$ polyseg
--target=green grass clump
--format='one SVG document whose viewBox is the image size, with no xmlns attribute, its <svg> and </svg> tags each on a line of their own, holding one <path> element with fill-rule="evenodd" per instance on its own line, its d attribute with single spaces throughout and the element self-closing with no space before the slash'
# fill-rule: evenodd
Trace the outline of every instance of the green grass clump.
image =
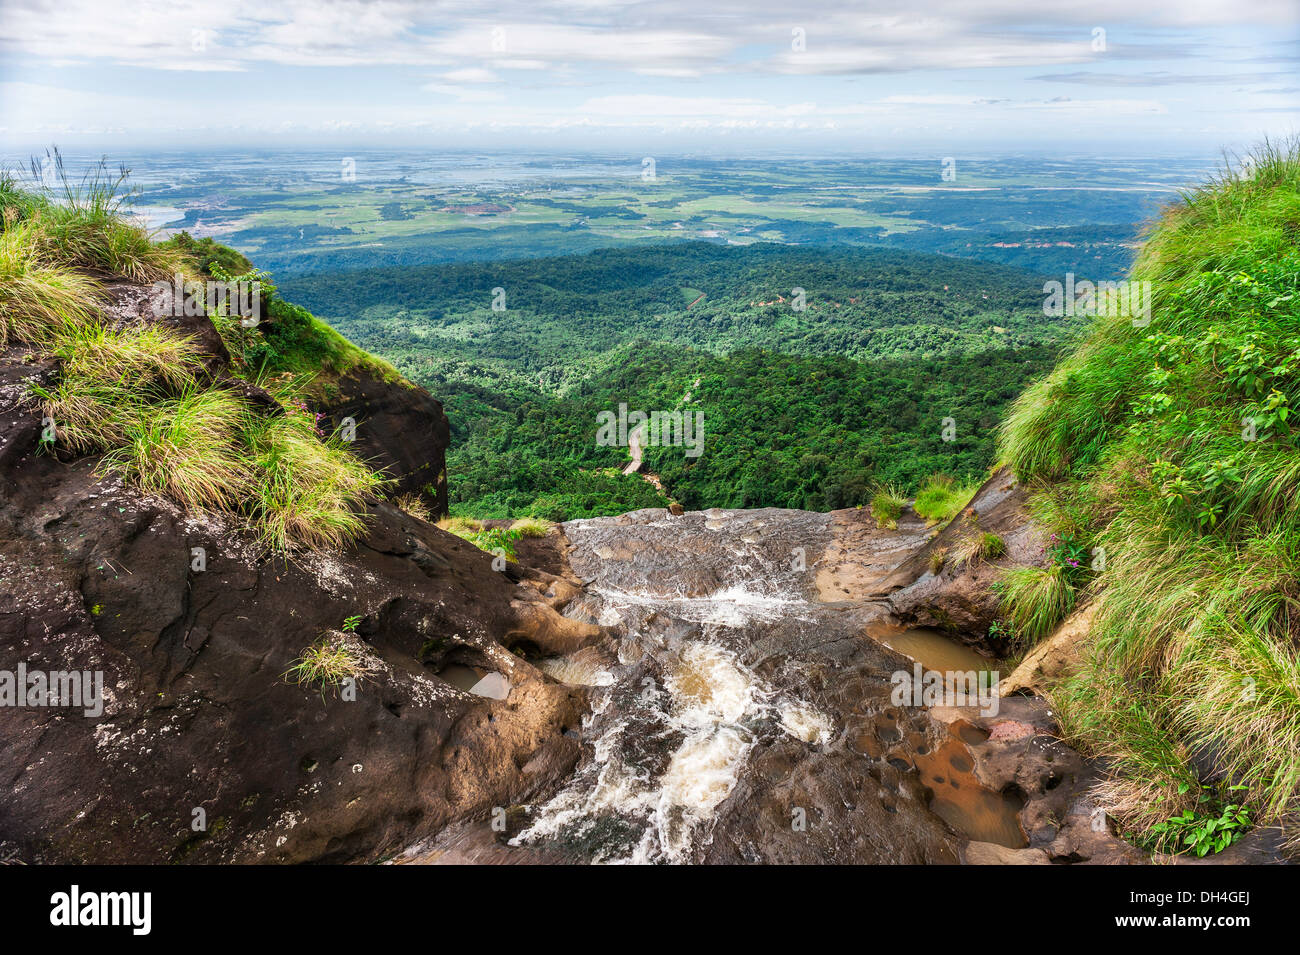
<svg viewBox="0 0 1300 955">
<path fill-rule="evenodd" d="M 259 533 L 268 545 L 281 552 L 301 545 L 314 548 L 337 547 L 359 536 L 364 528 L 363 518 L 355 509 L 355 502 L 380 493 L 387 482 L 352 455 L 336 435 L 323 440 L 314 432 L 311 422 L 302 416 L 288 415 L 276 418 L 248 416 L 244 437 L 253 453 L 253 490 L 249 504 Z"/>
<path fill-rule="evenodd" d="M 524 537 L 538 538 L 545 537 L 554 525 L 551 521 L 536 517 L 527 517 L 514 520 L 509 529 Z"/>
<path fill-rule="evenodd" d="M 128 431 L 138 439 L 157 403 L 188 390 L 193 395 L 198 384 L 195 375 L 198 350 L 192 340 L 155 325 L 112 328 L 97 322 L 80 325 L 66 325 L 46 337 L 47 352 L 61 360 L 61 376 L 51 388 L 33 387 L 32 394 L 41 400 L 43 413 L 54 421 L 59 443 L 76 452 L 105 451 L 128 442 Z"/>
<path fill-rule="evenodd" d="M 76 327 L 92 320 L 98 285 L 89 278 L 64 268 L 43 264 L 31 250 L 31 226 L 23 223 L 9 226 L 0 236 L 0 348 L 14 340 L 36 344 L 66 327 Z"/>
<path fill-rule="evenodd" d="M 127 195 L 123 187 L 129 172 L 124 166 L 114 174 L 103 160 L 76 182 L 68 174 L 61 155 L 56 150 L 46 155 L 58 184 L 27 192 L 24 201 L 14 203 L 15 214 L 26 231 L 25 245 L 43 264 L 65 267 L 142 282 L 170 279 L 174 274 L 191 270 L 192 262 L 182 249 L 153 242 L 145 229 L 128 218 L 123 208 Z M 38 165 L 33 162 L 33 181 L 46 182 Z M 13 186 L 0 192 L 0 202 L 19 190 Z"/>
<path fill-rule="evenodd" d="M 880 529 L 896 529 L 898 520 L 902 513 L 903 508 L 907 506 L 907 500 L 898 489 L 888 486 L 877 490 L 873 496 L 870 506 L 870 513 Z"/>
<path fill-rule="evenodd" d="M 1066 575 L 1059 567 L 1023 567 L 1009 570 L 1002 579 L 1002 612 L 1015 631 L 1027 641 L 1034 642 L 1047 635 L 1060 623 L 1073 607 L 1076 599 L 1075 592 Z"/>
<path fill-rule="evenodd" d="M 139 391 L 149 387 L 178 390 L 195 384 L 197 371 L 204 356 L 194 339 L 155 325 L 137 325 L 113 328 L 97 322 L 65 330 L 56 337 L 53 354 L 62 360 L 63 377 L 89 383 L 117 382 Z"/>
<path fill-rule="evenodd" d="M 162 494 L 188 510 L 234 509 L 249 482 L 250 462 L 236 439 L 247 408 L 236 395 L 223 389 L 190 387 L 178 397 L 152 403 L 123 424 L 125 444 L 109 451 L 102 459 L 102 469 L 119 473 L 146 492 Z"/>
<path fill-rule="evenodd" d="M 963 566 L 985 560 L 995 560 L 1005 555 L 1007 550 L 1006 542 L 998 535 L 988 532 L 976 532 L 965 535 L 952 549 L 951 558 L 956 566 Z"/>
<path fill-rule="evenodd" d="M 1064 588 L 1082 584 L 1070 568 L 1091 565 L 1098 604 L 1082 665 L 1053 693 L 1065 728 L 1084 749 L 1110 757 L 1114 774 L 1101 793 L 1103 804 L 1138 841 L 1186 826 L 1159 826 L 1178 816 L 1195 829 L 1202 785 L 1243 785 L 1241 799 L 1216 792 L 1215 805 L 1243 806 L 1256 823 L 1274 824 L 1300 807 L 1300 677 L 1295 636 L 1300 630 L 1300 437 L 1292 411 L 1300 400 L 1300 158 L 1294 143 L 1257 149 L 1247 172 L 1227 173 L 1173 204 L 1152 227 L 1130 277 L 1151 283 L 1154 300 L 1149 326 L 1135 326 L 1130 317 L 1097 318 L 1089 336 L 1018 400 L 1000 432 L 1000 455 L 1033 490 L 1032 509 L 1058 533 L 1051 567 L 1009 577 L 1005 597 L 1019 631 L 1041 635 L 1070 603 Z M 1197 765 L 1214 767 L 1214 778 L 1198 779 Z"/>
<path fill-rule="evenodd" d="M 913 506 L 915 512 L 929 523 L 945 522 L 956 516 L 971 498 L 977 488 L 973 485 L 959 485 L 950 475 L 936 474 L 927 478 L 918 491 Z"/>
<path fill-rule="evenodd" d="M 164 495 L 186 509 L 231 511 L 247 518 L 264 542 L 278 551 L 339 546 L 357 537 L 365 527 L 357 506 L 387 483 L 357 459 L 338 438 L 318 435 L 302 394 L 311 375 L 257 376 L 249 363 L 237 363 L 233 371 L 268 387 L 280 401 L 285 415 L 271 417 L 226 384 L 212 383 L 202 372 L 203 356 L 197 342 L 162 325 L 107 325 L 98 313 L 104 278 L 143 282 L 194 273 L 190 251 L 204 251 L 214 272 L 222 261 L 247 261 L 205 245 L 189 251 L 180 243 L 159 245 L 122 213 L 120 188 L 126 174 L 111 176 L 102 162 L 78 184 L 69 179 L 57 152 L 51 157 L 63 190 L 22 190 L 12 176 L 0 175 L 0 343 L 20 340 L 38 354 L 59 359 L 60 373 L 54 384 L 30 388 L 54 426 L 54 444 L 77 453 L 102 452 L 101 471 L 120 474 L 145 492 Z M 331 330 L 326 336 L 313 326 L 316 339 L 328 339 L 332 353 L 356 366 L 360 352 Z M 210 314 L 216 325 L 230 326 L 230 316 Z"/>
<path fill-rule="evenodd" d="M 372 672 L 372 667 L 367 665 L 363 652 L 342 633 L 324 635 L 318 642 L 303 650 L 301 655 L 283 675 L 286 682 L 295 685 L 319 686 L 323 697 L 328 690 L 336 690 L 348 679 L 358 679 Z"/>
</svg>

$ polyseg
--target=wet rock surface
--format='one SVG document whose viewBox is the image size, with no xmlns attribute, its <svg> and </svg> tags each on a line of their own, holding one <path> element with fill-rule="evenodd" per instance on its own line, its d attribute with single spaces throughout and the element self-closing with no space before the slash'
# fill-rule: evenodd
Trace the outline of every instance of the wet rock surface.
<svg viewBox="0 0 1300 955">
<path fill-rule="evenodd" d="M 1020 819 L 1031 797 L 1013 782 L 983 776 L 970 742 L 923 707 L 895 705 L 893 674 L 913 670 L 915 662 L 872 636 L 898 630 L 889 578 L 926 545 L 934 532 L 913 515 L 905 515 L 896 530 L 882 531 L 860 510 L 823 514 L 783 510 L 671 512 L 653 509 L 562 525 L 569 568 L 584 586 L 565 614 L 607 627 L 617 636 L 616 655 L 591 693 L 593 713 L 583 724 L 584 757 L 572 779 L 548 800 L 522 809 L 526 822 L 495 841 L 513 862 L 522 848 L 590 861 L 749 863 L 957 863 L 975 836 L 1013 850 L 1030 846 Z M 981 744 L 989 736 L 962 722 Z"/>
<path fill-rule="evenodd" d="M 584 677 L 593 709 L 581 731 L 584 754 L 573 776 L 548 799 L 516 807 L 515 823 L 490 838 L 481 831 L 473 838 L 496 847 L 479 859 L 514 863 L 535 852 L 539 861 L 762 863 L 1145 864 L 1152 859 L 1120 838 L 1087 795 L 1105 771 L 1064 744 L 1046 699 L 1025 695 L 924 705 L 894 696 L 897 674 L 961 667 L 995 672 L 1000 647 L 986 637 L 995 608 L 985 591 L 1000 565 L 1040 560 L 1041 548 L 1013 479 L 1000 472 L 977 492 L 967 513 L 939 532 L 905 512 L 895 530 L 881 531 L 861 510 L 820 514 L 779 510 L 673 513 L 656 509 L 561 525 L 567 576 L 583 583 L 565 614 L 607 627 L 618 638 Z M 976 530 L 998 533 L 1009 547 L 1002 561 L 934 568 L 933 552 Z M 1276 839 L 1260 832 L 1223 855 L 1219 862 L 1277 860 Z"/>
</svg>

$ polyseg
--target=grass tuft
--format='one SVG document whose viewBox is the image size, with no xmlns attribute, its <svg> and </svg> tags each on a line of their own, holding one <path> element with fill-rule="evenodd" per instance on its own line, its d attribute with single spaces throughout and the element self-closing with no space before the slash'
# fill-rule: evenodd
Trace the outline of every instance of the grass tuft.
<svg viewBox="0 0 1300 955">
<path fill-rule="evenodd" d="M 75 328 L 91 321 L 99 286 L 89 278 L 64 268 L 41 263 L 31 250 L 31 227 L 23 224 L 0 232 L 0 347 L 8 345 L 11 339 L 36 345 L 64 328 Z"/>
<path fill-rule="evenodd" d="M 249 507 L 263 541 L 278 552 L 301 548 L 335 548 L 359 536 L 364 530 L 364 519 L 354 508 L 354 503 L 379 494 L 387 482 L 359 461 L 336 435 L 320 440 L 307 419 L 294 415 L 272 418 L 246 414 L 244 436 L 253 453 L 254 481 Z"/>
<path fill-rule="evenodd" d="M 917 514 L 931 524 L 946 522 L 956 516 L 975 493 L 977 486 L 973 484 L 958 485 L 952 477 L 942 474 L 935 474 L 926 479 L 918 491 L 913 506 Z"/>
<path fill-rule="evenodd" d="M 1002 577 L 1002 613 L 1018 635 L 1031 644 L 1048 635 L 1065 617 L 1074 606 L 1076 598 L 1075 591 L 1063 570 L 1057 566 L 1047 568 L 1031 567 L 1012 568 Z"/>
<path fill-rule="evenodd" d="M 301 655 L 283 675 L 286 682 L 295 685 L 319 686 L 323 697 L 327 691 L 338 689 L 346 679 L 359 679 L 373 672 L 373 668 L 367 665 L 363 650 L 354 644 L 354 639 L 341 632 L 324 635 L 318 642 L 303 650 Z"/>
<path fill-rule="evenodd" d="M 540 538 L 546 536 L 554 525 L 551 521 L 536 517 L 526 517 L 515 520 L 510 526 L 510 530 L 524 537 Z"/>
<path fill-rule="evenodd" d="M 988 532 L 973 532 L 961 538 L 951 551 L 951 559 L 956 568 L 987 560 L 995 560 L 1005 555 L 1007 550 L 1004 540 L 996 534 Z"/>
<path fill-rule="evenodd" d="M 234 509 L 250 479 L 249 462 L 237 440 L 246 412 L 243 403 L 232 393 L 223 389 L 190 387 L 177 398 L 160 401 L 122 423 L 125 444 L 108 452 L 102 460 L 103 470 L 120 473 L 144 491 L 163 494 L 188 510 Z"/>
<path fill-rule="evenodd" d="M 903 508 L 907 506 L 907 500 L 897 488 L 888 485 L 877 490 L 872 499 L 870 507 L 870 513 L 880 529 L 896 529 L 898 520 L 902 513 Z"/>
</svg>

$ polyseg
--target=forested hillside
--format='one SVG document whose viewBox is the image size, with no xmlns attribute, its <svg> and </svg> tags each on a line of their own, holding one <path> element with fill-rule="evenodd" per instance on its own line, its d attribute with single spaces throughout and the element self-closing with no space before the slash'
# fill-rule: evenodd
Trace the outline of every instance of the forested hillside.
<svg viewBox="0 0 1300 955">
<path fill-rule="evenodd" d="M 445 400 L 454 433 L 448 462 L 453 510 L 482 517 L 535 515 L 556 519 L 612 513 L 665 502 L 645 480 L 612 472 L 629 461 L 628 449 L 596 445 L 596 415 L 625 403 L 630 409 L 703 411 L 705 440 L 702 455 L 688 458 L 680 447 L 647 447 L 646 468 L 662 478 L 668 495 L 687 506 L 775 506 L 822 509 L 864 504 L 881 484 L 911 488 L 935 471 L 966 479 L 982 472 L 992 459 L 992 435 L 1004 407 L 1031 379 L 1047 371 L 1071 320 L 1043 317 L 1043 278 L 1013 268 L 886 250 L 792 248 L 768 244 L 737 248 L 697 243 L 507 262 L 342 272 L 289 281 L 287 291 Z"/>
</svg>

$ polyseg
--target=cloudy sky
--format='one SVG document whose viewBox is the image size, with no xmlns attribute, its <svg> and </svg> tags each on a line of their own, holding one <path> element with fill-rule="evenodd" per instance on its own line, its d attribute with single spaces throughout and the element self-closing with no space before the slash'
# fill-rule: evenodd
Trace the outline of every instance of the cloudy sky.
<svg viewBox="0 0 1300 955">
<path fill-rule="evenodd" d="M 799 0 L 503 0 L 499 2 L 379 0 L 148 0 L 0 0 L 0 142 L 12 146 L 49 144 L 145 148 L 256 144 L 393 145 L 822 152 L 1039 151 L 1122 155 L 1238 147 L 1300 129 L 1300 4 L 1293 0 L 1037 0 Z"/>
</svg>

